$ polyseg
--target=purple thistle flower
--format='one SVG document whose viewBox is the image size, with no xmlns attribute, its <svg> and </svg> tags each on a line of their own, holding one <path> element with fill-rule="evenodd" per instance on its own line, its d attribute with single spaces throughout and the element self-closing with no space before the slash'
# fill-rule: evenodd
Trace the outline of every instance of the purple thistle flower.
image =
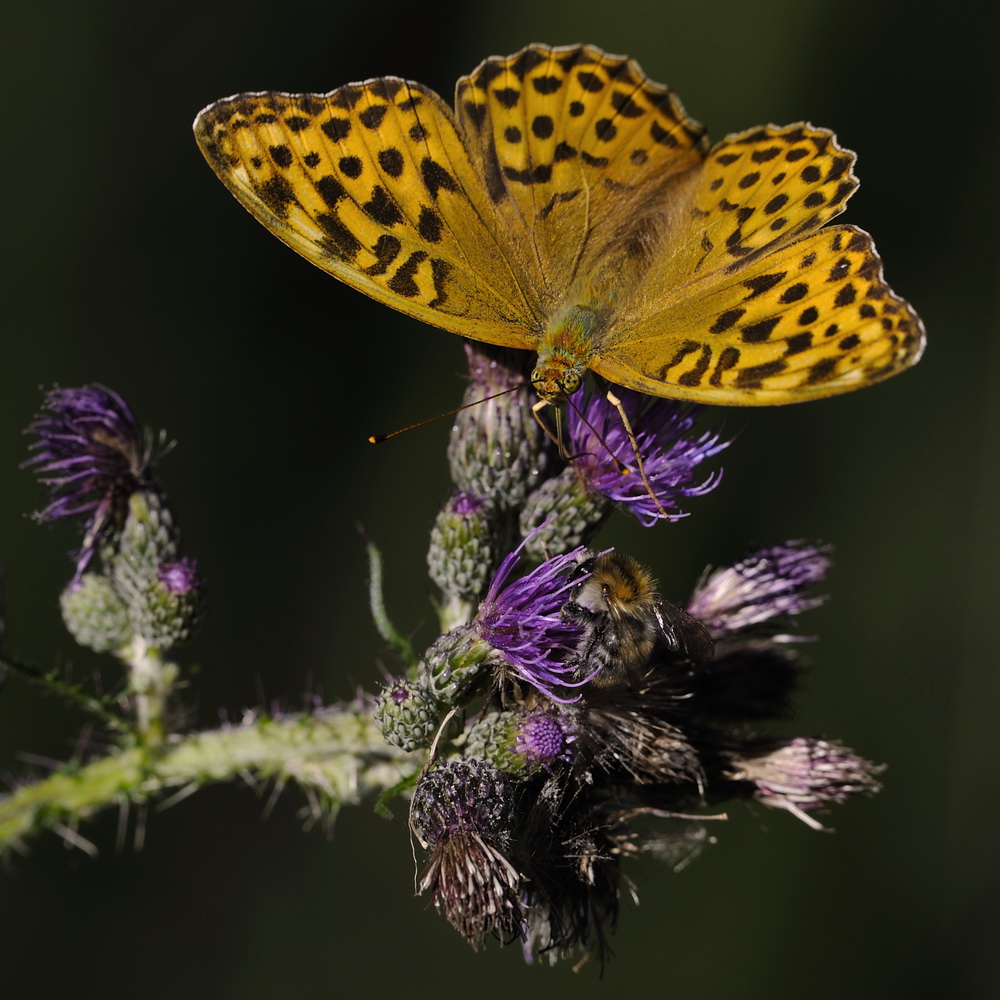
<svg viewBox="0 0 1000 1000">
<path fill-rule="evenodd" d="M 76 556 L 76 580 L 83 573 L 100 543 L 123 523 L 129 495 L 150 484 L 147 474 L 149 451 L 147 440 L 124 401 L 114 392 L 100 385 L 67 389 L 55 388 L 46 393 L 42 410 L 25 432 L 38 436 L 28 447 L 34 454 L 24 463 L 24 467 L 33 467 L 39 481 L 53 490 L 51 502 L 34 516 L 39 522 L 46 522 L 75 517 L 85 518 L 83 544 Z"/>
<path fill-rule="evenodd" d="M 560 613 L 569 593 L 581 580 L 574 575 L 586 550 L 581 546 L 545 562 L 525 576 L 506 586 L 507 580 L 520 558 L 523 543 L 502 561 L 480 606 L 474 625 L 482 638 L 498 651 L 519 677 L 553 700 L 564 703 L 577 700 L 579 695 L 569 698 L 555 694 L 553 688 L 578 687 L 591 678 L 574 679 L 576 645 L 582 630 L 580 625 L 566 620 Z"/>
<path fill-rule="evenodd" d="M 733 565 L 704 574 L 688 604 L 688 611 L 704 622 L 715 638 L 760 625 L 780 616 L 792 616 L 821 604 L 825 598 L 803 596 L 806 589 L 824 578 L 830 566 L 829 547 L 801 540 L 792 540 L 782 544 L 760 549 Z"/>
<path fill-rule="evenodd" d="M 568 762 L 572 760 L 571 745 L 578 739 L 569 721 L 565 716 L 547 711 L 539 711 L 527 715 L 519 720 L 515 739 L 515 748 L 517 753 L 524 757 L 529 765 L 539 765 L 546 770 L 550 769 L 555 761 Z"/>
<path fill-rule="evenodd" d="M 168 592 L 181 595 L 190 593 L 198 588 L 202 582 L 198 574 L 196 561 L 186 557 L 161 565 L 158 572 L 158 578 Z"/>
<path fill-rule="evenodd" d="M 733 762 L 739 769 L 738 777 L 752 783 L 754 797 L 766 805 L 787 810 L 815 829 L 823 829 L 822 825 L 806 812 L 841 804 L 853 793 L 874 794 L 881 787 L 875 776 L 884 768 L 866 761 L 838 742 L 806 738 L 794 738 L 771 749 L 767 754 L 748 757 L 734 757 Z"/>
<path fill-rule="evenodd" d="M 422 776 L 412 798 L 411 815 L 414 829 L 433 849 L 419 887 L 421 892 L 430 892 L 436 906 L 476 950 L 490 933 L 496 935 L 504 943 L 523 936 L 522 911 L 518 896 L 520 876 L 505 854 L 510 838 L 512 799 L 505 780 L 497 770 L 479 759 L 463 758 L 440 764 Z"/>
<path fill-rule="evenodd" d="M 652 397 L 626 389 L 615 389 L 632 429 L 652 495 L 637 470 L 636 453 L 617 408 L 610 403 L 605 394 L 595 393 L 584 401 L 582 391 L 567 409 L 568 435 L 575 465 L 589 489 L 623 505 L 646 527 L 660 519 L 675 520 L 687 514 L 677 509 L 677 498 L 699 496 L 713 490 L 721 479 L 721 471 L 712 473 L 701 483 L 693 484 L 696 466 L 729 446 L 716 431 L 694 432 L 694 425 L 705 407 L 684 405 L 673 400 Z"/>
</svg>

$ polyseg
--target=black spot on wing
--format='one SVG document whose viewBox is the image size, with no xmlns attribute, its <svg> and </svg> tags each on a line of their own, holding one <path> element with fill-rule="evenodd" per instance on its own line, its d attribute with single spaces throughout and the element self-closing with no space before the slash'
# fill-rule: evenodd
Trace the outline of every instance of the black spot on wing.
<svg viewBox="0 0 1000 1000">
<path fill-rule="evenodd" d="M 545 95 L 551 94 L 557 91 L 562 85 L 562 78 L 550 75 L 533 78 L 531 82 L 536 91 L 540 94 Z"/>
<path fill-rule="evenodd" d="M 797 282 L 784 290 L 779 298 L 779 302 L 783 304 L 789 304 L 803 298 L 808 292 L 808 284 L 801 282 Z"/>
<path fill-rule="evenodd" d="M 378 156 L 379 163 L 384 172 L 390 176 L 395 178 L 400 176 L 403 170 L 404 164 L 404 159 L 401 152 L 392 146 L 379 151 Z"/>
<path fill-rule="evenodd" d="M 785 342 L 785 357 L 808 350 L 812 345 L 813 335 L 811 331 L 804 331 L 788 338 Z"/>
<path fill-rule="evenodd" d="M 355 235 L 345 226 L 335 214 L 322 213 L 316 216 L 316 221 L 323 229 L 326 234 L 325 238 L 321 241 L 321 246 L 331 256 L 346 262 L 351 262 L 361 249 L 362 245 Z"/>
<path fill-rule="evenodd" d="M 487 108 L 485 104 L 474 101 L 466 101 L 463 106 L 466 115 L 478 132 L 481 130 L 487 114 Z"/>
<path fill-rule="evenodd" d="M 709 329 L 709 333 L 716 334 L 724 332 L 728 330 L 745 314 L 746 310 L 742 308 L 739 308 L 726 311 L 719 316 Z"/>
<path fill-rule="evenodd" d="M 749 300 L 766 292 L 780 283 L 785 277 L 788 272 L 779 272 L 775 273 L 756 276 L 743 282 L 744 286 L 749 289 L 750 293 L 745 300 Z"/>
<path fill-rule="evenodd" d="M 390 290 L 406 298 L 412 298 L 419 295 L 419 288 L 413 279 L 418 267 L 429 255 L 424 251 L 414 251 L 397 270 L 389 281 L 388 286 Z"/>
<path fill-rule="evenodd" d="M 742 340 L 747 343 L 761 343 L 768 339 L 781 318 L 776 316 L 750 324 L 741 328 L 741 332 Z"/>
<path fill-rule="evenodd" d="M 358 115 L 358 118 L 364 126 L 370 130 L 377 130 L 380 126 L 385 116 L 388 106 L 379 104 L 367 108 Z"/>
<path fill-rule="evenodd" d="M 432 308 L 440 308 L 445 302 L 447 298 L 447 293 L 445 289 L 445 282 L 452 269 L 452 265 L 445 261 L 438 258 L 431 258 L 432 281 L 435 291 L 435 297 L 428 302 L 428 306 Z"/>
<path fill-rule="evenodd" d="M 695 365 L 691 370 L 684 373 L 678 379 L 678 384 L 688 387 L 696 387 L 701 384 L 702 379 L 709 366 L 712 356 L 712 350 L 707 344 L 702 346 L 701 355 Z"/>
<path fill-rule="evenodd" d="M 417 228 L 421 238 L 430 243 L 436 243 L 441 240 L 443 224 L 439 215 L 431 209 L 425 206 L 421 208 L 420 215 L 418 219 Z"/>
<path fill-rule="evenodd" d="M 738 388 L 756 389 L 761 387 L 763 379 L 779 374 L 787 368 L 787 363 L 783 360 L 776 360 L 749 367 L 738 372 L 734 385 Z"/>
<path fill-rule="evenodd" d="M 287 179 L 279 175 L 275 175 L 257 186 L 255 190 L 260 198 L 274 214 L 282 218 L 288 217 L 288 205 L 296 201 L 294 190 Z"/>
<path fill-rule="evenodd" d="M 389 234 L 382 234 L 376 242 L 373 252 L 376 257 L 376 263 L 364 268 L 365 273 L 373 276 L 383 274 L 399 254 L 401 247 L 401 242 L 395 237 Z"/>
<path fill-rule="evenodd" d="M 378 224 L 387 227 L 398 225 L 403 222 L 403 216 L 395 202 L 381 185 L 375 185 L 371 192 L 370 200 L 361 206 L 363 211 Z"/>
<path fill-rule="evenodd" d="M 809 369 L 809 373 L 804 384 L 808 385 L 817 384 L 828 380 L 832 377 L 836 375 L 837 363 L 837 358 L 824 358 L 817 362 Z"/>
<path fill-rule="evenodd" d="M 511 109 L 516 106 L 520 97 L 520 91 L 513 88 L 499 88 L 493 90 L 493 97 L 506 109 Z"/>
<path fill-rule="evenodd" d="M 834 301 L 836 307 L 842 307 L 850 304 L 855 301 L 857 293 L 853 283 L 848 283 L 839 290 Z"/>
<path fill-rule="evenodd" d="M 722 374 L 737 365 L 741 356 L 739 349 L 728 345 L 720 354 L 712 375 L 709 380 L 711 385 L 717 386 L 721 385 Z"/>
<path fill-rule="evenodd" d="M 356 156 L 346 156 L 339 159 L 338 166 L 341 172 L 346 176 L 352 179 L 358 178 L 361 174 L 363 170 L 363 165 L 361 159 Z"/>
<path fill-rule="evenodd" d="M 430 157 L 425 157 L 420 163 L 421 176 L 428 191 L 432 197 L 436 199 L 440 190 L 444 190 L 453 192 L 458 190 L 458 184 L 452 176 L 445 168 Z"/>
<path fill-rule="evenodd" d="M 287 168 L 293 164 L 293 156 L 287 145 L 274 145 L 269 148 L 270 155 L 274 163 L 281 168 Z"/>
<path fill-rule="evenodd" d="M 351 120 L 344 118 L 332 117 L 320 126 L 325 135 L 332 141 L 337 142 L 344 140 L 349 135 L 351 128 Z"/>
</svg>

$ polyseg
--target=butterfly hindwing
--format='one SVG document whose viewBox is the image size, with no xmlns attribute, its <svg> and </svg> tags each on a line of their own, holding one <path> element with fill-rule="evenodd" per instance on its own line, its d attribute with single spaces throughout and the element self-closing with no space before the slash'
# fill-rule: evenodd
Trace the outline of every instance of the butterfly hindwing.
<svg viewBox="0 0 1000 1000">
<path fill-rule="evenodd" d="M 868 235 L 852 226 L 826 228 L 776 249 L 712 284 L 687 304 L 687 330 L 675 332 L 658 315 L 631 331 L 626 350 L 619 358 L 612 348 L 592 367 L 610 380 L 652 394 L 675 395 L 701 402 L 762 405 L 823 397 L 882 380 L 915 363 L 923 346 L 923 330 L 918 316 L 883 281 L 881 262 Z M 680 392 L 658 390 L 657 383 L 678 387 Z"/>
<path fill-rule="evenodd" d="M 693 187 L 681 222 L 667 234 L 671 248 L 656 252 L 643 279 L 643 292 L 621 311 L 592 368 L 611 380 L 650 393 L 706 402 L 763 405 L 831 395 L 885 378 L 916 362 L 923 344 L 923 329 L 913 310 L 884 283 L 880 261 L 867 234 L 852 227 L 821 228 L 841 211 L 858 184 L 853 172 L 854 154 L 839 147 L 831 132 L 802 124 L 783 127 L 769 126 L 730 136 L 713 148 Z"/>
</svg>

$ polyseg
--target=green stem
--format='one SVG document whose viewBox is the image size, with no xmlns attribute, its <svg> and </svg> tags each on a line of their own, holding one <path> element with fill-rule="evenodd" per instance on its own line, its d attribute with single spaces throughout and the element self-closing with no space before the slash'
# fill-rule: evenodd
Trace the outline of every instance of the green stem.
<svg viewBox="0 0 1000 1000">
<path fill-rule="evenodd" d="M 261 780 L 295 781 L 312 792 L 330 809 L 359 802 L 365 796 L 395 786 L 420 763 L 406 754 L 386 745 L 366 706 L 348 705 L 328 708 L 315 713 L 273 718 L 258 716 L 236 726 L 171 738 L 153 755 L 144 747 L 121 748 L 84 766 L 70 764 L 41 781 L 23 786 L 0 801 L 0 851 L 11 848 L 44 829 L 70 829 L 107 806 L 148 801 L 173 789 L 193 790 L 204 784 L 249 774 Z"/>
<path fill-rule="evenodd" d="M 130 668 L 129 686 L 134 695 L 136 718 L 136 731 L 140 741 L 147 748 L 156 748 L 162 746 L 166 738 L 165 715 L 167 699 L 178 672 L 176 665 L 164 661 L 158 648 L 149 646 L 141 637 L 136 636 L 124 657 Z"/>
<path fill-rule="evenodd" d="M 372 617 L 379 635 L 395 650 L 409 667 L 414 667 L 418 661 L 410 640 L 396 629 L 389 617 L 385 606 L 382 585 L 383 578 L 381 553 L 375 544 L 366 539 L 366 547 L 369 560 L 369 603 Z"/>
</svg>

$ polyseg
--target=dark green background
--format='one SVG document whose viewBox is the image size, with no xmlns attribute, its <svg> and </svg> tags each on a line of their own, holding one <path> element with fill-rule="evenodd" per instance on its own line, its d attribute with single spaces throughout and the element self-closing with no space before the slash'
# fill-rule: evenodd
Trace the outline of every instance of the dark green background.
<svg viewBox="0 0 1000 1000">
<path fill-rule="evenodd" d="M 633 55 L 654 79 L 670 83 L 714 137 L 765 122 L 814 121 L 859 152 L 860 188 L 844 218 L 873 232 L 894 289 L 914 302 L 929 327 L 930 349 L 918 369 L 871 391 L 791 409 L 719 412 L 739 441 L 725 457 L 725 482 L 681 523 L 646 532 L 621 521 L 606 536 L 654 567 L 667 595 L 682 598 L 705 563 L 730 561 L 749 543 L 807 535 L 836 544 L 830 603 L 803 622 L 819 634 L 790 732 L 831 736 L 888 765 L 884 793 L 835 812 L 836 835 L 815 833 L 790 816 L 737 805 L 713 847 L 680 875 L 651 863 L 631 868 L 643 905 L 626 905 L 610 970 L 524 967 L 516 948 L 477 955 L 413 893 L 413 864 L 404 823 L 377 819 L 367 807 L 344 813 L 331 840 L 300 829 L 301 796 L 287 791 L 266 820 L 263 794 L 236 785 L 210 789 L 148 820 L 145 848 L 116 850 L 116 816 L 107 814 L 81 830 L 102 852 L 95 862 L 46 835 L 0 874 L 0 989 L 4 996 L 320 997 L 350 994 L 511 996 L 762 997 L 986 997 L 996 983 L 998 874 L 997 449 L 997 121 L 991 32 L 954 4 L 778 2 L 407 2 L 92 4 L 61 1 L 6 14 L 4 177 L 6 313 L 0 398 L 0 560 L 5 564 L 10 651 L 23 659 L 115 683 L 115 668 L 74 648 L 61 628 L 56 599 L 70 572 L 71 531 L 39 529 L 24 517 L 43 497 L 19 464 L 40 387 L 101 381 L 122 393 L 142 419 L 180 441 L 160 468 L 188 546 L 210 581 L 209 617 L 185 661 L 198 669 L 186 694 L 194 724 L 212 726 L 258 704 L 297 707 L 309 691 L 340 699 L 396 666 L 368 622 L 359 520 L 385 550 L 390 608 L 400 626 L 429 641 L 433 618 L 423 561 L 428 527 L 448 487 L 443 454 L 447 421 L 375 450 L 364 439 L 457 403 L 464 364 L 460 342 L 367 300 L 294 256 L 239 208 L 203 163 L 190 134 L 191 118 L 207 102 L 242 89 L 323 90 L 372 75 L 402 74 L 446 93 L 487 54 L 509 54 L 529 41 L 586 42 Z M 0 697 L 0 767 L 13 783 L 77 749 L 81 717 L 12 679 Z"/>
</svg>

